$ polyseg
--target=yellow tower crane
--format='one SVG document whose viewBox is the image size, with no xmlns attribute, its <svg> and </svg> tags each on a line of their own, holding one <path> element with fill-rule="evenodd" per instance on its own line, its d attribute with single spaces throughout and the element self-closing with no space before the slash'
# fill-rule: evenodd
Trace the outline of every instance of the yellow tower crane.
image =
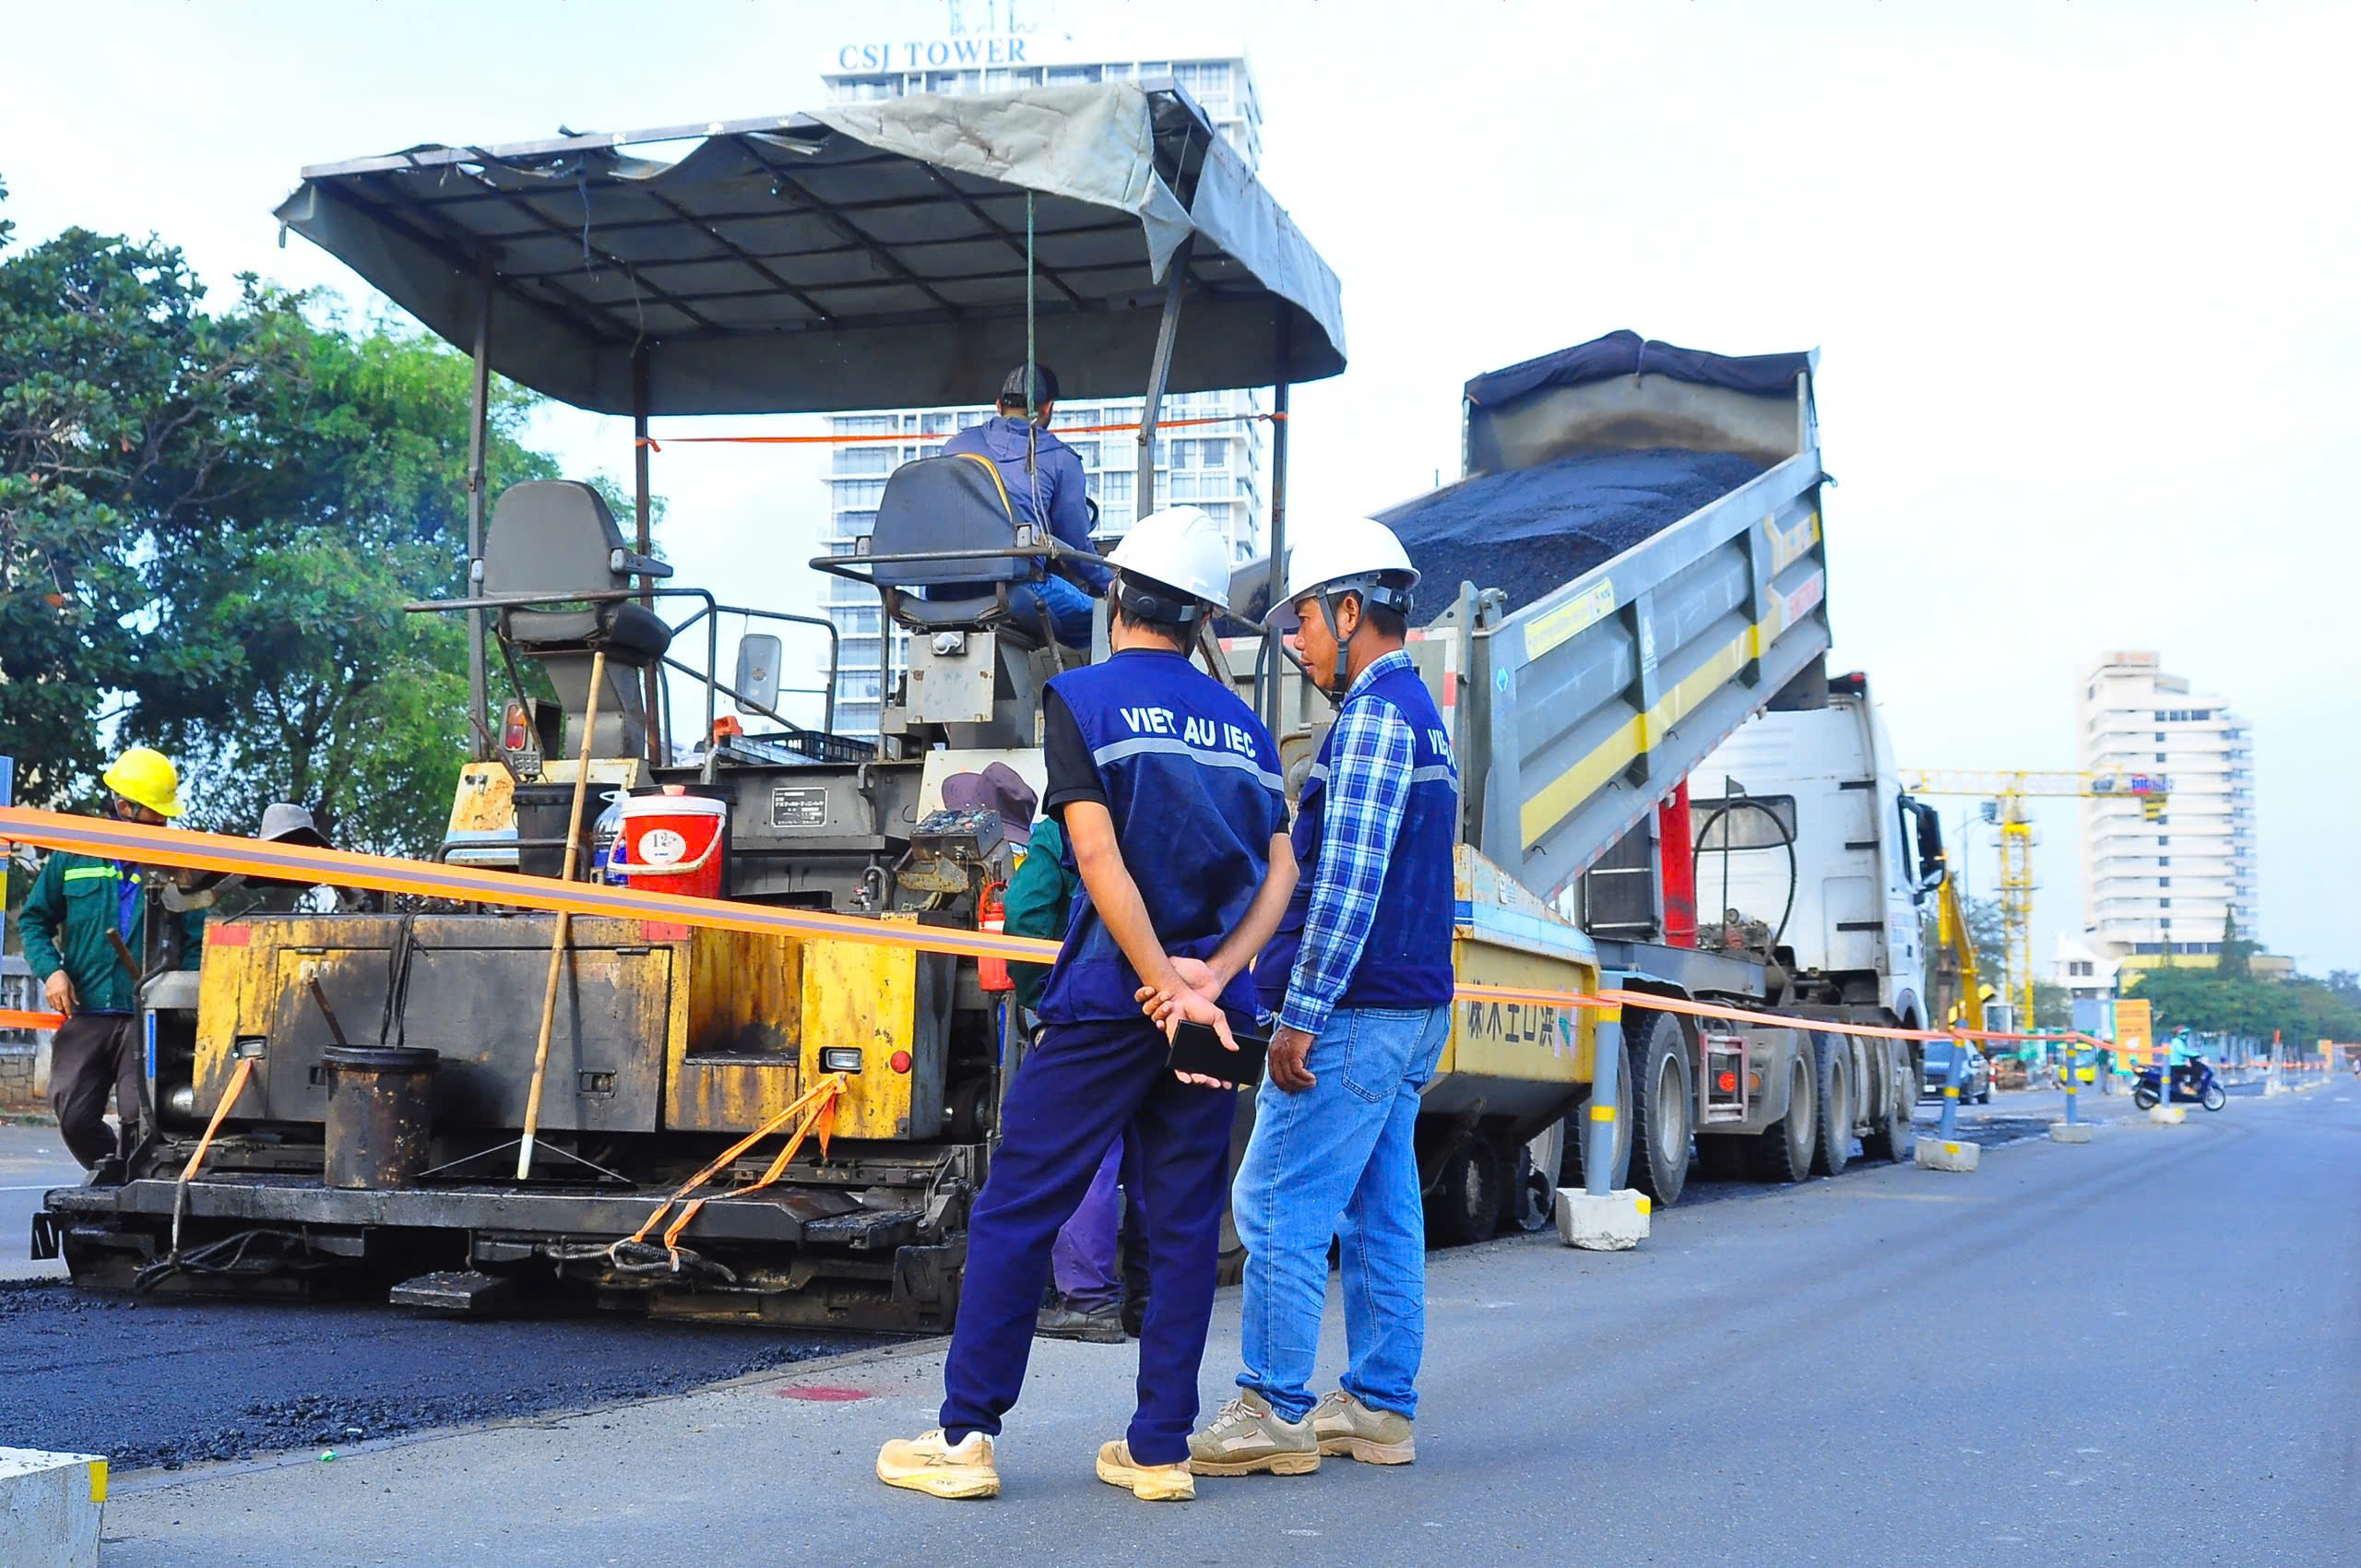
<svg viewBox="0 0 2361 1568">
<path fill-rule="evenodd" d="M 2165 774 L 2149 772 L 1904 770 L 1904 786 L 1912 795 L 1976 795 L 1996 802 L 1992 818 L 1999 828 L 2000 897 L 2005 954 L 2005 993 L 2015 1006 L 2017 1029 L 2032 1028 L 2034 1014 L 2031 920 L 2035 883 L 2031 854 L 2037 838 L 2023 802 L 2033 797 L 2137 799 L 2145 820 L 2157 821 L 2165 813 L 2169 789 Z"/>
</svg>

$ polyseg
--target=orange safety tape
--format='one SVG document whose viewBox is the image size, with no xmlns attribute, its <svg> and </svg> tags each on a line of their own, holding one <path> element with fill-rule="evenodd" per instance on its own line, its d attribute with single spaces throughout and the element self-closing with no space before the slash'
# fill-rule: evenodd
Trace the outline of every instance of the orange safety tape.
<svg viewBox="0 0 2361 1568">
<path fill-rule="evenodd" d="M 283 844 L 20 808 L 0 808 L 0 844 L 11 840 L 116 860 L 286 879 L 462 901 L 790 936 L 832 938 L 961 956 L 996 957 L 1046 965 L 1057 959 L 1060 943 L 969 929 L 891 922 L 863 917 L 557 881 L 517 873 Z M 1588 1008 L 1631 1005 L 1699 1016 L 1897 1039 L 2050 1040 L 2114 1048 L 2087 1035 L 2060 1036 L 1965 1029 L 1919 1030 L 1846 1023 L 1697 1003 L 1641 992 L 1608 992 L 1596 995 L 1469 983 L 1458 987 L 1459 997 Z"/>
<path fill-rule="evenodd" d="M 892 922 L 864 917 L 530 877 L 514 873 L 290 845 L 20 808 L 0 808 L 0 839 L 156 866 L 176 866 L 461 901 L 781 935 L 830 938 L 957 956 L 987 956 L 1046 965 L 1056 959 L 1059 943 L 958 928 Z"/>
<path fill-rule="evenodd" d="M 230 1110 L 239 1099 L 258 1057 L 245 1056 L 239 1058 L 229 1087 L 215 1110 L 204 1134 L 177 1180 L 184 1186 L 194 1179 Z"/>
<path fill-rule="evenodd" d="M 62 1028 L 67 1017 L 62 1014 L 0 1008 L 0 1029 L 22 1029 L 41 1031 L 51 1031 Z"/>
<path fill-rule="evenodd" d="M 917 442 L 948 438 L 949 432 L 935 435 L 920 433 L 898 432 L 883 434 L 779 435 L 774 434 L 688 436 L 671 436 L 664 438 L 674 444 L 819 445 Z M 1157 425 L 1158 432 L 1226 423 L 1287 421 L 1289 414 L 1280 412 L 1159 420 Z M 1055 427 L 1047 433 L 1057 436 L 1136 432 L 1143 428 L 1143 422 Z M 638 437 L 635 444 L 660 452 L 662 445 L 654 437 Z"/>
</svg>

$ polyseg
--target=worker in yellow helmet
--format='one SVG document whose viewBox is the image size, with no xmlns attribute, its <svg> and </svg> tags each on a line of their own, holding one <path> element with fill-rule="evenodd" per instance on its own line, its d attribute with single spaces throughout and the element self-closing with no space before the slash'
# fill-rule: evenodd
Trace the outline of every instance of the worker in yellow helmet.
<svg viewBox="0 0 2361 1568">
<path fill-rule="evenodd" d="M 64 1142 L 97 1181 L 121 1180 L 148 1115 L 144 1094 L 144 1060 L 136 1046 L 139 976 L 133 968 L 150 964 L 144 890 L 137 865 L 59 850 L 47 858 L 20 914 L 25 957 L 44 986 L 49 1008 L 67 1016 L 52 1041 L 51 1096 Z M 182 814 L 177 770 L 165 755 L 148 747 L 131 747 L 101 774 L 117 819 L 157 826 Z M 179 968 L 195 968 L 200 955 L 201 916 L 191 914 L 178 934 L 179 952 L 161 956 Z M 116 1098 L 121 1131 L 112 1134 L 103 1121 L 111 1086 Z"/>
</svg>

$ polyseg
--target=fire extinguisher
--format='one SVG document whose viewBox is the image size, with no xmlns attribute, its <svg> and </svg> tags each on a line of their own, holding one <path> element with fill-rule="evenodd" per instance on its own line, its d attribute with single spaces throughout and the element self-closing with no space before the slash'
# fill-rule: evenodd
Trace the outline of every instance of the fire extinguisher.
<svg viewBox="0 0 2361 1568">
<path fill-rule="evenodd" d="M 979 901 L 979 929 L 985 932 L 999 933 L 1004 931 L 1003 881 L 987 885 Z M 1006 958 L 982 956 L 978 959 L 980 988 L 988 992 L 1005 992 L 1014 990 Z"/>
</svg>

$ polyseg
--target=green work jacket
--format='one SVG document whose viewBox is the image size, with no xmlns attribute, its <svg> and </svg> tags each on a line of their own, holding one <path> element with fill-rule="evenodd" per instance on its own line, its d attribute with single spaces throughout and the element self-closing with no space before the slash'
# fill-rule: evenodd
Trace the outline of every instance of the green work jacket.
<svg viewBox="0 0 2361 1568">
<path fill-rule="evenodd" d="M 19 917 L 26 959 L 36 980 L 42 982 L 62 967 L 75 988 L 78 1011 L 129 1013 L 136 1009 L 135 988 L 107 938 L 110 928 L 120 932 L 136 960 L 144 956 L 146 895 L 135 898 L 127 930 L 121 921 L 124 878 L 137 873 L 103 859 L 57 850 L 47 858 L 28 897 Z M 201 956 L 202 914 L 193 910 L 183 917 L 180 968 L 196 968 Z"/>
<path fill-rule="evenodd" d="M 1034 824 L 1028 851 L 1004 893 L 1004 931 L 1009 934 L 1062 940 L 1066 932 L 1074 893 L 1079 885 L 1079 874 L 1062 866 L 1063 844 L 1062 831 L 1054 820 L 1045 817 Z M 1048 966 L 1012 962 L 1009 967 L 1016 1002 L 1028 1009 L 1037 1004 L 1048 972 Z"/>
</svg>

